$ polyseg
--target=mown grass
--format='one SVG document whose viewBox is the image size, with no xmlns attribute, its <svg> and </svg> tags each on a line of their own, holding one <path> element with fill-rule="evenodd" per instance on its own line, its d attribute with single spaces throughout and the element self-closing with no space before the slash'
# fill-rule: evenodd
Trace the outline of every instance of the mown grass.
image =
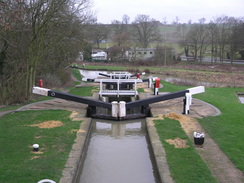
<svg viewBox="0 0 244 183">
<path fill-rule="evenodd" d="M 1 117 L 0 124 L 0 157 L 1 161 L 0 166 L 0 182 L 9 183 L 14 183 L 18 182 L 29 183 L 37 182 L 43 179 L 50 179 L 58 182 L 62 175 L 62 171 L 67 159 L 73 143 L 76 136 L 76 132 L 79 128 L 81 121 L 73 121 L 69 118 L 70 112 L 61 110 L 53 110 L 45 111 L 32 111 L 20 112 L 12 114 L 7 114 Z M 59 127 L 48 129 L 41 129 L 37 127 L 32 127 L 28 125 L 40 123 L 49 120 L 60 121 L 65 125 Z M 92 96 L 92 90 L 96 89 L 95 87 L 89 86 L 88 87 L 76 88 L 70 88 L 70 93 L 75 95 L 84 96 Z M 33 153 L 31 146 L 36 143 L 40 145 L 40 153 Z M 3 111 L 17 109 L 19 106 L 15 107 L 9 107 L 1 109 Z M 42 98 L 37 101 L 49 99 L 51 97 Z M 79 78 L 78 73 L 76 78 Z"/>
<path fill-rule="evenodd" d="M 196 183 L 194 182 L 203 183 L 215 183 L 217 182 L 213 176 L 205 163 L 201 158 L 194 148 L 192 143 L 181 127 L 178 121 L 166 118 L 163 120 L 155 120 L 155 125 L 157 129 L 160 139 L 165 149 L 167 161 L 169 165 L 171 175 L 176 183 Z M 174 139 L 178 137 L 187 141 L 188 148 L 176 148 L 165 141 L 165 140 L 170 139 Z"/>
<path fill-rule="evenodd" d="M 101 65 L 103 64 L 99 65 L 88 65 L 88 63 L 86 67 L 87 69 L 98 70 L 105 70 L 118 71 L 125 70 L 128 68 L 125 66 L 113 66 Z"/>
<path fill-rule="evenodd" d="M 140 93 L 143 93 L 144 91 L 144 89 L 143 88 L 139 88 L 136 90 Z"/>
<path fill-rule="evenodd" d="M 52 99 L 52 97 L 44 96 L 39 96 L 37 97 L 36 97 L 26 103 L 18 104 L 12 106 L 8 106 L 0 108 L 0 112 L 4 111 L 8 111 L 15 110 L 21 107 L 30 103 L 34 103 L 36 102 L 48 100 Z"/>
<path fill-rule="evenodd" d="M 221 112 L 221 116 L 212 117 L 208 117 L 198 120 L 204 128 L 209 134 L 218 144 L 222 150 L 233 162 L 243 173 L 244 171 L 244 141 L 243 143 L 244 135 L 244 127 L 243 129 L 244 121 L 244 104 L 240 103 L 236 94 L 238 92 L 244 92 L 244 88 L 207 88 L 205 93 L 197 96 L 197 98 L 201 99 L 217 107 Z"/>
<path fill-rule="evenodd" d="M 0 182 L 7 183 L 14 183 L 18 182 L 29 183 L 37 182 L 43 179 L 50 179 L 56 181 L 60 179 L 65 164 L 76 135 L 74 130 L 78 130 L 81 121 L 73 121 L 69 118 L 70 112 L 59 110 L 52 110 L 50 111 L 32 111 L 20 112 L 13 114 L 8 114 L 2 117 L 0 121 L 0 157 L 1 161 L 0 166 Z M 48 129 L 28 126 L 31 125 L 51 120 L 60 121 L 65 125 L 58 127 Z M 40 145 L 40 154 L 33 154 L 31 146 L 36 143 Z"/>
<path fill-rule="evenodd" d="M 92 96 L 93 94 L 93 92 L 98 91 L 98 87 L 92 86 L 83 86 L 85 87 L 80 87 L 71 89 L 69 92 L 69 94 L 80 96 Z"/>
<path fill-rule="evenodd" d="M 21 106 L 8 106 L 10 107 L 6 107 L 0 108 L 0 112 L 4 111 L 8 111 L 17 109 Z"/>
<path fill-rule="evenodd" d="M 244 88 L 205 88 L 206 90 L 204 93 L 195 95 L 192 97 L 200 99 L 213 105 L 221 111 L 221 115 L 217 116 L 210 117 L 206 117 L 202 119 L 197 119 L 209 135 L 217 142 L 221 149 L 242 172 L 244 172 L 244 141 L 243 143 L 244 135 L 244 127 L 243 129 L 244 121 L 244 105 L 239 102 L 236 92 L 244 92 Z M 186 89 L 191 87 L 185 86 L 180 86 L 174 85 L 164 81 L 161 81 L 164 86 L 165 87 L 158 90 L 161 91 L 173 92 Z"/>
<path fill-rule="evenodd" d="M 79 69 L 71 69 L 71 72 L 74 77 L 75 78 L 79 81 L 82 81 L 82 77 L 79 71 Z"/>
</svg>

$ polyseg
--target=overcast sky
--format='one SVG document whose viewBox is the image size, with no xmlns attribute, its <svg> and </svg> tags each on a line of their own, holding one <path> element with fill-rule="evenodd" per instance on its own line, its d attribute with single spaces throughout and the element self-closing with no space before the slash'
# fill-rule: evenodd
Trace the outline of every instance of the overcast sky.
<svg viewBox="0 0 244 183">
<path fill-rule="evenodd" d="M 93 11 L 96 12 L 98 23 L 110 24 L 112 20 L 117 20 L 121 21 L 124 14 L 127 14 L 130 18 L 130 22 L 134 21 L 135 17 L 139 14 L 149 15 L 150 17 L 163 22 L 163 18 L 166 17 L 167 22 L 170 23 L 178 17 L 180 23 L 187 23 L 190 19 L 193 22 L 198 22 L 198 20 L 204 17 L 207 23 L 215 17 L 224 15 L 228 16 L 239 17 L 244 17 L 244 0 L 93 0 Z"/>
</svg>

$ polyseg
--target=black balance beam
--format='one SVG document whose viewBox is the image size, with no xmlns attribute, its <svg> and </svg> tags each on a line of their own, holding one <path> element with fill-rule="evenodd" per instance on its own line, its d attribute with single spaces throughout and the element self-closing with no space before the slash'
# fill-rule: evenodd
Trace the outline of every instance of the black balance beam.
<svg viewBox="0 0 244 183">
<path fill-rule="evenodd" d="M 59 98 L 72 101 L 76 102 L 81 103 L 87 104 L 91 106 L 101 107 L 103 108 L 112 109 L 112 104 L 107 102 L 104 102 L 102 101 L 89 98 L 80 97 L 78 96 L 65 93 L 53 91 L 49 90 L 48 92 L 48 96 L 52 97 Z"/>
<path fill-rule="evenodd" d="M 131 102 L 126 103 L 126 109 L 129 109 L 134 108 L 140 106 L 144 106 L 148 105 L 152 103 L 156 103 L 162 101 L 168 100 L 181 97 L 184 97 L 186 93 L 189 93 L 189 90 L 183 90 L 181 91 L 175 92 L 162 95 L 160 95 L 153 97 L 144 99 Z"/>
</svg>

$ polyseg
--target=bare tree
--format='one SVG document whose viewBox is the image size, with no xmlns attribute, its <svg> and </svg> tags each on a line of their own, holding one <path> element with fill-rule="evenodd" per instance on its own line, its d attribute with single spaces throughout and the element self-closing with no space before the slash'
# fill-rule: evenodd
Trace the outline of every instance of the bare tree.
<svg viewBox="0 0 244 183">
<path fill-rule="evenodd" d="M 95 43 L 97 48 L 100 48 L 100 45 L 101 41 L 102 41 L 108 38 L 109 30 L 107 26 L 103 24 L 98 23 L 94 23 L 89 26 L 89 39 L 90 39 Z"/>
<path fill-rule="evenodd" d="M 218 17 L 215 21 L 218 27 L 218 55 L 221 61 L 223 62 L 223 59 L 226 58 L 228 40 L 230 35 L 230 24 L 228 23 L 228 19 L 230 19 L 226 16 L 220 16 L 222 17 Z"/>
<path fill-rule="evenodd" d="M 129 19 L 130 19 L 128 15 L 124 15 L 121 22 L 117 20 L 114 20 L 112 23 L 112 27 L 113 31 L 112 33 L 113 41 L 118 45 L 116 46 L 127 47 L 129 46 L 131 34 L 130 31 Z"/>
<path fill-rule="evenodd" d="M 179 24 L 179 20 L 180 20 L 178 16 L 176 16 L 174 20 L 172 22 L 173 25 L 178 25 Z"/>
<path fill-rule="evenodd" d="M 133 21 L 134 33 L 134 37 L 141 47 L 146 48 L 150 45 L 149 44 L 155 41 L 159 41 L 161 39 L 160 36 L 158 29 L 158 21 L 155 20 L 150 18 L 149 15 L 137 15 L 134 22 Z"/>
<path fill-rule="evenodd" d="M 164 17 L 162 23 L 166 25 L 167 23 L 167 19 L 168 18 Z"/>
<path fill-rule="evenodd" d="M 161 47 L 163 46 L 158 45 L 156 48 L 155 53 L 154 60 L 157 64 L 166 66 L 172 63 L 174 53 L 174 49 L 170 46 L 164 45 L 166 46 Z"/>
<path fill-rule="evenodd" d="M 244 18 L 241 18 L 240 21 L 240 23 L 237 29 L 236 33 L 238 37 L 238 42 L 237 40 L 238 48 L 238 52 L 240 55 L 240 57 L 243 61 L 244 59 L 244 33 L 243 35 L 244 31 Z"/>
<path fill-rule="evenodd" d="M 181 46 L 184 50 L 185 56 L 188 57 L 189 55 L 189 46 L 186 39 L 188 37 L 186 37 L 189 27 L 187 24 L 179 24 L 181 25 L 177 25 L 176 35 L 179 41 L 180 48 Z"/>
<path fill-rule="evenodd" d="M 114 43 L 113 47 L 110 50 L 110 56 L 111 60 L 113 60 L 120 61 L 125 59 L 125 51 L 128 46 L 129 48 L 131 35 L 129 30 L 130 28 L 128 23 L 129 21 L 129 17 L 126 15 L 124 15 L 121 22 L 117 20 L 114 20 L 112 23 L 112 39 Z"/>
<path fill-rule="evenodd" d="M 67 61 L 73 58 L 77 55 L 79 45 L 83 42 L 81 27 L 77 25 L 85 24 L 87 19 L 92 15 L 86 10 L 89 6 L 89 0 L 82 0 L 78 2 L 77 0 L 31 0 L 27 1 L 9 0 L 0 4 L 0 51 L 3 63 L 1 66 L 3 73 L 0 77 L 0 89 L 1 99 L 0 103 L 10 103 L 15 101 L 22 102 L 24 97 L 26 99 L 30 98 L 32 92 L 32 88 L 36 81 L 36 77 L 42 75 L 46 72 L 54 73 L 58 73 L 58 68 L 68 64 Z M 19 83 L 22 83 L 21 87 Z"/>
<path fill-rule="evenodd" d="M 209 38 L 211 49 L 211 63 L 213 63 L 214 59 L 215 58 L 217 57 L 217 53 L 218 47 L 217 48 L 218 36 L 218 29 L 217 24 L 211 21 L 208 25 L 209 34 Z"/>
<path fill-rule="evenodd" d="M 193 56 L 195 61 L 199 60 L 198 59 L 198 54 L 201 62 L 202 61 L 203 55 L 205 52 L 208 46 L 209 41 L 207 40 L 209 39 L 208 34 L 208 30 L 206 25 L 202 24 L 196 24 L 192 25 L 188 33 L 187 34 L 187 43 L 192 51 Z"/>
<path fill-rule="evenodd" d="M 123 15 L 122 19 L 122 23 L 126 25 L 128 25 L 130 22 L 130 17 L 126 14 L 124 15 Z"/>
<path fill-rule="evenodd" d="M 240 31 L 240 28 L 241 26 L 244 22 L 240 19 L 232 17 L 231 16 L 228 20 L 228 22 L 230 25 L 229 44 L 229 52 L 227 52 L 227 57 L 230 57 L 227 59 L 230 59 L 232 65 L 235 56 L 237 52 L 241 49 L 243 49 L 243 45 L 242 41 L 244 41 L 243 38 L 243 32 Z"/>
</svg>

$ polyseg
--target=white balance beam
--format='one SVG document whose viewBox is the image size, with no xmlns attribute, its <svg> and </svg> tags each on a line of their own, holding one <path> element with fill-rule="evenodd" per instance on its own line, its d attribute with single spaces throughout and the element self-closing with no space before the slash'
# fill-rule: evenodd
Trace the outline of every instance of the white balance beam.
<svg viewBox="0 0 244 183">
<path fill-rule="evenodd" d="M 196 94 L 205 92 L 205 87 L 203 86 L 197 86 L 199 87 L 195 87 L 187 89 L 188 91 L 189 89 L 189 93 L 193 95 Z"/>
<path fill-rule="evenodd" d="M 50 91 L 50 89 L 43 88 L 41 87 L 33 87 L 32 93 L 41 95 L 48 96 L 48 91 Z"/>
</svg>

